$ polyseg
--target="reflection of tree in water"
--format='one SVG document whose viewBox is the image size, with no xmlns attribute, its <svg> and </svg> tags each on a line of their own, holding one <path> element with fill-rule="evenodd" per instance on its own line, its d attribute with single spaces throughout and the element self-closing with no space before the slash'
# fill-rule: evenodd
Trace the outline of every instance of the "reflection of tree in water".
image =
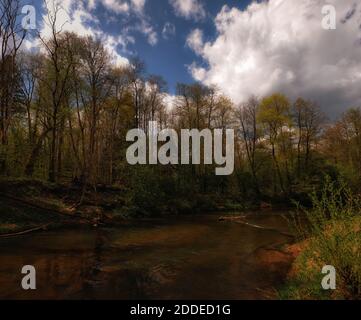
<svg viewBox="0 0 361 320">
<path fill-rule="evenodd" d="M 85 290 L 90 290 L 93 294 L 93 289 L 99 286 L 102 281 L 100 277 L 101 273 L 101 269 L 104 258 L 104 254 L 106 246 L 107 241 L 106 232 L 99 229 L 95 234 L 95 239 L 93 253 L 90 258 L 87 265 L 87 270 L 85 270 L 85 274 L 83 279 L 85 280 Z"/>
<path fill-rule="evenodd" d="M 95 269 L 99 271 L 99 270 L 101 263 L 102 257 L 102 253 L 103 253 L 106 241 L 107 240 L 106 237 L 104 230 L 98 230 L 98 232 L 96 234 L 95 244 L 94 251 L 94 265 Z"/>
<path fill-rule="evenodd" d="M 151 225 L 142 228 L 106 229 L 62 231 L 42 235 L 41 240 L 44 244 L 39 245 L 39 237 L 29 238 L 28 246 L 35 249 L 24 255 L 24 242 L 22 238 L 14 239 L 11 245 L 7 244 L 7 250 L 13 249 L 10 256 L 5 250 L 0 250 L 0 279 L 7 278 L 11 270 L 16 270 L 17 275 L 19 265 L 32 264 L 36 266 L 38 290 L 30 293 L 32 298 L 61 299 L 180 299 L 184 298 L 197 299 L 202 298 L 215 299 L 220 297 L 232 299 L 266 298 L 282 281 L 289 268 L 288 261 L 283 261 L 283 253 L 276 250 L 290 239 L 281 233 L 255 228 L 232 222 L 219 223 L 214 217 L 201 216 L 202 228 L 192 219 L 192 226 L 186 218 L 184 224 L 172 225 L 163 229 Z M 26 298 L 30 295 L 19 287 L 17 277 L 11 278 L 0 287 L 0 297 Z M 267 212 L 266 218 L 257 215 L 249 219 L 251 224 L 284 231 L 283 219 L 277 214 L 272 219 Z M 159 235 L 162 231 L 167 232 L 167 238 Z M 237 240 L 239 245 L 233 247 Z"/>
</svg>

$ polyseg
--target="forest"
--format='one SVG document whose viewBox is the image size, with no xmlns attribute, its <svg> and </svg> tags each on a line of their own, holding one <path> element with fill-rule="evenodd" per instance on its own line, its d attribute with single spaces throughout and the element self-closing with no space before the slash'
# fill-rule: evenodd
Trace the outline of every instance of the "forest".
<svg viewBox="0 0 361 320">
<path fill-rule="evenodd" d="M 161 215 L 191 214 L 207 211 L 237 211 L 257 209 L 301 207 L 324 215 L 329 222 L 332 210 L 347 212 L 359 217 L 360 208 L 355 204 L 361 190 L 361 107 L 352 106 L 336 119 L 329 119 L 326 106 L 321 106 L 307 97 L 291 98 L 279 91 L 264 97 L 253 96 L 243 103 L 236 104 L 216 87 L 208 87 L 199 83 L 188 84 L 179 83 L 171 103 L 166 81 L 161 76 L 149 74 L 141 57 L 133 57 L 127 65 L 117 66 L 101 39 L 64 32 L 56 26 L 57 16 L 49 13 L 47 22 L 52 30 L 50 38 L 36 37 L 40 47 L 35 51 L 25 50 L 24 43 L 27 33 L 19 26 L 20 3 L 11 0 L 1 1 L 0 32 L 1 45 L 0 68 L 0 195 L 3 206 L 0 230 L 3 234 L 24 229 L 22 217 L 10 217 L 7 209 L 12 206 L 12 201 L 22 201 L 47 209 L 60 211 L 69 215 L 82 214 L 94 223 L 106 222 L 109 217 L 103 212 L 111 212 L 118 218 L 155 217 Z M 215 176 L 215 165 L 129 165 L 126 159 L 126 150 L 131 144 L 125 140 L 128 130 L 138 128 L 147 132 L 149 121 L 157 121 L 160 129 L 171 128 L 180 133 L 182 129 L 235 129 L 235 170 L 231 176 Z M 351 264 L 344 266 L 346 259 L 339 262 L 343 270 L 348 270 L 344 276 L 346 287 L 352 282 L 352 289 L 343 291 L 359 297 L 361 288 L 360 268 Z M 359 228 L 357 234 L 349 248 L 359 242 Z M 31 223 L 33 218 L 26 217 L 27 225 L 37 226 Z M 352 258 L 361 254 L 355 248 Z M 321 205 L 318 195 L 326 196 Z M 353 209 L 342 209 L 349 204 Z"/>
<path fill-rule="evenodd" d="M 157 205 L 146 191 L 151 184 L 156 198 L 161 201 L 159 195 L 169 199 L 186 196 L 190 189 L 201 197 L 213 194 L 237 203 L 251 204 L 263 201 L 285 201 L 291 197 L 299 198 L 321 184 L 325 176 L 330 175 L 335 179 L 341 174 L 357 190 L 360 182 L 361 126 L 361 109 L 351 107 L 335 123 L 327 118 L 315 101 L 310 101 L 305 97 L 292 101 L 280 92 L 266 97 L 252 97 L 242 105 L 234 105 L 231 100 L 214 88 L 209 88 L 199 84 L 178 84 L 173 106 L 167 103 L 167 85 L 160 76 L 146 74 L 146 67 L 139 58 L 134 58 L 128 67 L 116 67 L 111 61 L 110 54 L 99 40 L 89 37 L 83 38 L 71 33 L 61 33 L 56 30 L 54 17 L 53 39 L 41 39 L 42 47 L 36 54 L 21 49 L 22 39 L 16 36 L 16 25 L 4 29 L 1 63 L 0 128 L 1 147 L 0 172 L 3 177 L 26 178 L 58 183 L 79 185 L 85 190 L 96 190 L 98 186 L 118 185 L 126 188 L 132 193 L 145 197 L 144 201 Z M 148 121 L 158 121 L 160 128 L 187 129 L 234 129 L 236 133 L 236 166 L 234 174 L 229 177 L 215 178 L 212 167 L 208 165 L 165 167 L 149 166 L 139 168 L 128 165 L 125 158 L 127 146 L 126 133 L 132 128 L 141 128 L 147 132 Z"/>
</svg>

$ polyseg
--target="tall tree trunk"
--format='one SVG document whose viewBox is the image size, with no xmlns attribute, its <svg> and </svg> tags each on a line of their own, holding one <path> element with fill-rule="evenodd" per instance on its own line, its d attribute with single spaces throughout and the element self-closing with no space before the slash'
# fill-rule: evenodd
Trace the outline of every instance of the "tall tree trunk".
<svg viewBox="0 0 361 320">
<path fill-rule="evenodd" d="M 25 175 L 29 177 L 32 177 L 34 172 L 34 167 L 37 160 L 39 156 L 42 145 L 44 140 L 48 134 L 51 130 L 52 129 L 48 129 L 44 131 L 37 140 L 37 142 L 34 146 L 31 153 L 30 157 L 26 165 L 25 170 Z"/>
</svg>

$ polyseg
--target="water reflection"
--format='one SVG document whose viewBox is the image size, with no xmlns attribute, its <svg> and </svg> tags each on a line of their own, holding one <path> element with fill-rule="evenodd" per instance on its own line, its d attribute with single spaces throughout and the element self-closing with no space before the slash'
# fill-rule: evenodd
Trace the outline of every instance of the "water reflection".
<svg viewBox="0 0 361 320">
<path fill-rule="evenodd" d="M 164 221 L 141 223 L 131 226 L 113 229 L 71 230 L 37 234 L 0 241 L 0 299 L 35 299 L 238 299 L 269 298 L 275 288 L 281 284 L 289 264 L 283 262 L 279 265 L 273 261 L 273 267 L 268 266 L 271 261 L 259 258 L 259 251 L 286 243 L 289 239 L 285 235 L 272 231 L 259 230 L 235 223 L 228 222 L 220 223 L 215 215 Z M 26 264 L 34 265 L 37 270 L 37 291 L 25 292 L 20 288 L 21 278 L 20 268 Z M 255 217 L 252 221 L 283 231 L 287 231 L 287 224 L 280 215 L 263 215 Z"/>
</svg>

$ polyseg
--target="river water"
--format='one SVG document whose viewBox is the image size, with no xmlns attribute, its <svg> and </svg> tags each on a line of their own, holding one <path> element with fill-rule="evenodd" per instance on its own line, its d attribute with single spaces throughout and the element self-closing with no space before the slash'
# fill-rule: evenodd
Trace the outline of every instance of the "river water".
<svg viewBox="0 0 361 320">
<path fill-rule="evenodd" d="M 248 220 L 252 225 L 247 225 L 229 221 L 219 222 L 219 215 L 206 215 L 191 217 L 179 217 L 147 221 L 139 221 L 117 228 L 60 230 L 45 232 L 7 239 L 0 239 L 0 299 L 269 299 L 276 298 L 276 290 L 283 284 L 290 262 L 281 262 L 271 257 L 277 254 L 277 248 L 292 241 L 284 233 L 289 232 L 287 220 L 279 213 L 253 214 Z M 36 267 L 37 290 L 25 291 L 21 288 L 21 268 L 25 265 L 32 265 Z M 261 229 L 253 226 L 257 225 L 273 229 Z"/>
</svg>

